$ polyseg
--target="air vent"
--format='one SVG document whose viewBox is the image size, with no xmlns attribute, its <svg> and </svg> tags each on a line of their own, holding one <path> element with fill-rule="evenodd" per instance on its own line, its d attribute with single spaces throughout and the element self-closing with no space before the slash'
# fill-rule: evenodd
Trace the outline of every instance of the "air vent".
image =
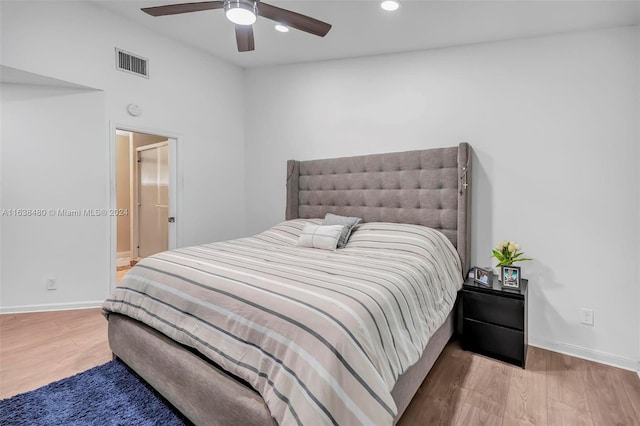
<svg viewBox="0 0 640 426">
<path fill-rule="evenodd" d="M 116 48 L 116 68 L 119 70 L 130 73 L 147 78 L 149 78 L 148 71 L 148 60 L 146 59 L 126 51 Z"/>
</svg>

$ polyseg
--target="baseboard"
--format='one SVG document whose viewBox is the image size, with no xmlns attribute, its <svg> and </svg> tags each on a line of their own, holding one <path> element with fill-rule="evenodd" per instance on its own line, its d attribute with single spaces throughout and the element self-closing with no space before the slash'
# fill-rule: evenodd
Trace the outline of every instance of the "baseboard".
<svg viewBox="0 0 640 426">
<path fill-rule="evenodd" d="M 52 311 L 73 310 L 97 308 L 103 305 L 103 301 L 88 301 L 84 302 L 79 302 L 55 304 L 24 305 L 20 306 L 4 307 L 0 307 L 0 314 L 9 314 L 22 313 L 37 312 Z"/>
<path fill-rule="evenodd" d="M 542 339 L 533 339 L 529 337 L 529 345 L 572 356 L 632 371 L 636 371 L 640 377 L 640 362 L 634 359 L 623 357 L 605 352 L 593 350 L 576 345 L 554 342 Z"/>
<path fill-rule="evenodd" d="M 116 255 L 116 267 L 119 267 L 130 266 L 131 254 L 130 250 L 126 252 L 117 252 Z"/>
</svg>

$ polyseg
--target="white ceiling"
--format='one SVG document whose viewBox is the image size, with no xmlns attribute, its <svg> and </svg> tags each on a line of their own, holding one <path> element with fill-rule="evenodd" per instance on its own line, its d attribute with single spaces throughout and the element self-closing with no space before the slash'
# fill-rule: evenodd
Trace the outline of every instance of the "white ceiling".
<svg viewBox="0 0 640 426">
<path fill-rule="evenodd" d="M 320 19 L 334 26 L 324 39 L 295 30 L 285 33 L 275 31 L 273 22 L 261 17 L 254 26 L 256 51 L 237 53 L 233 24 L 226 19 L 222 10 L 216 10 L 162 17 L 151 17 L 139 10 L 144 7 L 194 1 L 94 1 L 100 5 L 155 31 L 206 51 L 217 57 L 245 68 L 270 65 L 334 59 L 438 48 L 617 26 L 636 25 L 640 22 L 640 3 L 636 1 L 521 1 L 517 0 L 499 1 L 450 1 L 404 0 L 400 9 L 395 12 L 385 12 L 379 6 L 379 0 L 333 1 L 300 0 L 296 1 L 266 0 L 271 4 Z"/>
</svg>

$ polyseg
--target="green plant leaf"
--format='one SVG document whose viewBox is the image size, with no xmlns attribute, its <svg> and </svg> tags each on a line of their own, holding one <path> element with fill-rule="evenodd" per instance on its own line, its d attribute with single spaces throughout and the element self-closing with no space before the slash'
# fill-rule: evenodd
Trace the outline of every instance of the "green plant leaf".
<svg viewBox="0 0 640 426">
<path fill-rule="evenodd" d="M 496 258 L 498 261 L 502 262 L 504 259 L 504 255 L 498 251 L 497 250 L 493 250 L 492 253 L 493 253 L 492 257 Z"/>
</svg>

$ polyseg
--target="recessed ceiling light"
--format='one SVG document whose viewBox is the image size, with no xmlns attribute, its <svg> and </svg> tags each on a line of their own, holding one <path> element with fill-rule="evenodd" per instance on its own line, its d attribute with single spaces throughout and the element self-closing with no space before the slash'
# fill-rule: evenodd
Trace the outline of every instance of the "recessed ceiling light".
<svg viewBox="0 0 640 426">
<path fill-rule="evenodd" d="M 399 2 L 395 0 L 384 0 L 386 1 L 382 1 L 380 5 L 382 9 L 386 10 L 387 11 L 393 11 L 397 10 L 400 6 Z"/>
<path fill-rule="evenodd" d="M 277 31 L 285 33 L 289 31 L 289 27 L 280 24 L 276 24 L 275 27 L 275 28 Z"/>
</svg>

